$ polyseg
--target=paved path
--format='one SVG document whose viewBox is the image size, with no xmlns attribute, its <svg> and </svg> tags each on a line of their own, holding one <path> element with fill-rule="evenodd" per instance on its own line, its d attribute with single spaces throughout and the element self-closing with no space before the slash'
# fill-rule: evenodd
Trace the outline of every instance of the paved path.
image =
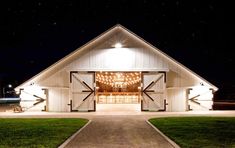
<svg viewBox="0 0 235 148">
<path fill-rule="evenodd" d="M 170 143 L 163 138 L 160 134 L 153 129 L 150 125 L 145 122 L 145 118 L 138 116 L 101 116 L 93 118 L 91 123 L 84 129 L 71 141 L 67 144 L 66 148 L 77 147 L 86 147 L 118 148 L 132 148 L 130 147 L 141 148 L 168 148 L 172 147 Z"/>
</svg>

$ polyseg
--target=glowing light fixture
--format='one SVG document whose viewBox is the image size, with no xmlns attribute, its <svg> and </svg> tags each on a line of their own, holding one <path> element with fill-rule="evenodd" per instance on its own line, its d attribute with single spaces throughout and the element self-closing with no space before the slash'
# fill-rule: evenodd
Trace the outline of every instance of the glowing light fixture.
<svg viewBox="0 0 235 148">
<path fill-rule="evenodd" d="M 102 74 L 101 73 L 97 73 L 96 76 L 96 81 L 97 81 L 104 84 L 109 85 L 113 87 L 121 87 L 119 88 L 126 87 L 127 85 L 131 85 L 137 83 L 141 81 L 140 75 L 136 75 L 131 73 L 110 73 L 106 72 Z"/>
<path fill-rule="evenodd" d="M 116 43 L 114 47 L 117 48 L 122 48 L 122 44 L 120 43 Z"/>
</svg>

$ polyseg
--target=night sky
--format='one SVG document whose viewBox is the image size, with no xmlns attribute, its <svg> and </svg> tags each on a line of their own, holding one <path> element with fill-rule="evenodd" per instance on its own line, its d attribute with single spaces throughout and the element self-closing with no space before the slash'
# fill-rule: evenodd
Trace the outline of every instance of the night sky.
<svg viewBox="0 0 235 148">
<path fill-rule="evenodd" d="M 234 36 L 235 32 L 234 15 L 233 4 L 226 1 L 220 1 L 206 0 L 200 1 L 184 0 L 140 0 L 142 1 L 134 0 L 121 0 L 117 1 L 113 0 L 99 1 L 94 0 L 72 1 L 68 0 L 60 1 L 36 0 L 26 1 L 13 1 L 9 0 L 0 5 L 0 88 L 10 83 L 15 87 L 33 76 L 82 45 L 118 23 L 129 29 L 201 76 L 220 88 L 216 98 L 221 100 L 228 99 L 235 99 L 235 59 L 234 46 L 235 40 Z"/>
</svg>

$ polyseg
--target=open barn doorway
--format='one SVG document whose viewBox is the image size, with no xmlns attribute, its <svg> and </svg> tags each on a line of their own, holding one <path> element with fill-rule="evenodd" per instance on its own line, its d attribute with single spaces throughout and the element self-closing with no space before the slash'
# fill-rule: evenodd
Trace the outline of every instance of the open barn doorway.
<svg viewBox="0 0 235 148">
<path fill-rule="evenodd" d="M 95 76 L 96 84 L 96 110 L 99 111 L 110 111 L 108 112 L 117 111 L 141 111 L 141 72 L 96 72 Z"/>
</svg>

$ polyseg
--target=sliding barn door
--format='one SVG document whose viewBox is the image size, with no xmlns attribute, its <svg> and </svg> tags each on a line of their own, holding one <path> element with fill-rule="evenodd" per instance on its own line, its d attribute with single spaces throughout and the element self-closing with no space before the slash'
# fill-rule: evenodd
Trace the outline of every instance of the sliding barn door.
<svg viewBox="0 0 235 148">
<path fill-rule="evenodd" d="M 94 84 L 95 74 L 90 72 L 71 72 L 70 75 L 70 100 L 70 110 L 73 111 L 95 111 L 95 105 L 94 88 Z"/>
<path fill-rule="evenodd" d="M 166 103 L 165 98 L 166 95 L 165 94 L 166 87 L 165 80 L 165 73 L 142 73 L 142 87 L 143 85 L 142 92 L 142 110 L 145 111 L 165 111 L 165 107 Z"/>
</svg>

